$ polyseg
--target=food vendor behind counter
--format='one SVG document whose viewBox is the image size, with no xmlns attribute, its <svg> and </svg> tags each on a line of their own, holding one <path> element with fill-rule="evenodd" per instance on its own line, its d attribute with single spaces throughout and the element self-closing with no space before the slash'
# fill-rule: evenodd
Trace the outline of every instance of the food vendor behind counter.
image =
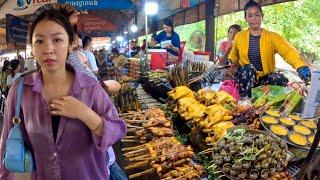
<svg viewBox="0 0 320 180">
<path fill-rule="evenodd" d="M 180 48 L 180 38 L 178 34 L 174 31 L 173 22 L 169 19 L 164 19 L 163 27 L 163 31 L 161 32 L 157 35 L 152 38 L 152 43 L 150 44 L 154 45 L 168 40 L 171 40 L 171 44 L 170 44 L 165 47 L 167 50 L 169 55 L 168 58 L 167 65 L 174 64 L 178 62 L 178 55 Z"/>
<path fill-rule="evenodd" d="M 263 19 L 263 14 L 261 6 L 257 3 L 253 1 L 249 1 L 245 6 L 244 11 L 245 19 L 249 26 L 249 29 L 237 33 L 234 40 L 231 51 L 228 57 L 234 64 L 239 66 L 238 70 L 235 75 L 235 80 L 240 84 L 240 95 L 243 97 L 251 95 L 251 89 L 256 86 L 269 84 L 270 85 L 286 86 L 289 80 L 282 74 L 275 72 L 275 54 L 278 53 L 291 65 L 296 69 L 302 80 L 307 81 L 310 79 L 311 75 L 310 70 L 306 64 L 301 58 L 297 50 L 287 41 L 278 34 L 267 30 L 261 27 Z"/>
</svg>

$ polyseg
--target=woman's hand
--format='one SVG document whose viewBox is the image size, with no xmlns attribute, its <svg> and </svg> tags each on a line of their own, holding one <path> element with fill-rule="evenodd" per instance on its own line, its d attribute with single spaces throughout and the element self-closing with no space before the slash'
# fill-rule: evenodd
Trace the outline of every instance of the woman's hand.
<svg viewBox="0 0 320 180">
<path fill-rule="evenodd" d="M 53 99 L 51 103 L 50 102 L 50 107 L 52 108 L 51 112 L 53 115 L 64 116 L 69 118 L 73 118 L 81 120 L 82 122 L 86 124 L 88 128 L 96 134 L 100 136 L 103 134 L 103 121 L 100 116 L 91 109 L 88 107 L 83 103 L 75 98 L 70 96 L 65 96 L 67 97 L 62 97 L 57 99 Z"/>
<path fill-rule="evenodd" d="M 171 44 L 169 44 L 169 46 L 168 44 L 166 48 L 169 49 L 173 49 L 175 47 Z"/>
<path fill-rule="evenodd" d="M 52 107 L 51 113 L 54 115 L 64 116 L 70 118 L 72 118 L 81 119 L 85 114 L 89 108 L 83 103 L 75 98 L 70 96 L 65 96 L 67 97 L 62 97 L 57 99 L 53 99 L 51 103 L 50 104 L 51 109 Z"/>
</svg>

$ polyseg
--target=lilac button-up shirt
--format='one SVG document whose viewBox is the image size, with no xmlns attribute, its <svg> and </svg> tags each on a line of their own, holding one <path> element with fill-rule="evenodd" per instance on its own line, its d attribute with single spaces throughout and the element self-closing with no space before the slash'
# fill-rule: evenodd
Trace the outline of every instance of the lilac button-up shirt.
<svg viewBox="0 0 320 180">
<path fill-rule="evenodd" d="M 67 180 L 71 179 L 82 180 L 101 180 L 109 179 L 106 162 L 106 150 L 117 141 L 125 136 L 126 132 L 126 126 L 123 120 L 119 118 L 117 111 L 109 97 L 97 81 L 86 75 L 76 71 L 73 86 L 68 94 L 80 100 L 95 111 L 103 120 L 103 133 L 102 137 L 93 134 L 90 130 L 84 123 L 77 119 L 73 119 L 61 116 L 56 142 L 54 142 L 51 121 L 50 108 L 41 94 L 42 85 L 42 77 L 41 73 L 35 73 L 25 78 L 24 83 L 24 88 L 21 105 L 21 112 L 20 117 L 22 122 L 21 127 L 24 139 L 27 145 L 31 146 L 34 153 L 36 165 L 36 170 L 32 175 L 32 180 Z M 0 157 L 2 162 L 5 147 L 5 143 L 9 132 L 13 125 L 12 120 L 14 113 L 17 89 L 17 82 L 15 82 L 9 92 L 5 111 L 3 131 L 1 137 L 1 146 Z M 0 179 L 12 179 L 13 175 L 0 164 Z"/>
</svg>

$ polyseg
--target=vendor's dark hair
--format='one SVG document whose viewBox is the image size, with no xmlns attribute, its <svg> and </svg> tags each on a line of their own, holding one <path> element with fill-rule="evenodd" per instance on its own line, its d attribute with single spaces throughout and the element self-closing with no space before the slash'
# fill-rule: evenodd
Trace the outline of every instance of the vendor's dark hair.
<svg viewBox="0 0 320 180">
<path fill-rule="evenodd" d="M 228 30 L 228 34 L 231 29 L 236 29 L 239 33 L 241 30 L 241 26 L 237 24 L 234 24 L 230 26 Z"/>
<path fill-rule="evenodd" d="M 85 36 L 82 41 L 83 45 L 84 48 L 88 46 L 92 40 L 92 38 L 88 36 Z"/>
<path fill-rule="evenodd" d="M 171 19 L 166 18 L 165 20 L 164 18 L 163 24 L 168 26 L 172 28 L 172 31 L 174 31 L 173 23 Z"/>
<path fill-rule="evenodd" d="M 247 4 L 246 2 L 244 9 L 244 14 L 246 18 L 247 12 L 247 10 L 252 7 L 254 7 L 258 8 L 262 15 L 263 15 L 263 13 L 261 5 L 253 0 L 249 0 Z"/>
<path fill-rule="evenodd" d="M 71 45 L 73 42 L 74 33 L 73 28 L 67 16 L 66 17 L 67 13 L 63 12 L 63 10 L 57 11 L 59 10 L 53 9 L 50 9 L 43 11 L 35 20 L 32 24 L 29 31 L 29 42 L 31 45 L 32 41 L 32 37 L 36 26 L 40 21 L 45 20 L 50 20 L 55 22 L 63 27 L 66 31 L 68 35 L 69 39 L 69 44 Z"/>
</svg>

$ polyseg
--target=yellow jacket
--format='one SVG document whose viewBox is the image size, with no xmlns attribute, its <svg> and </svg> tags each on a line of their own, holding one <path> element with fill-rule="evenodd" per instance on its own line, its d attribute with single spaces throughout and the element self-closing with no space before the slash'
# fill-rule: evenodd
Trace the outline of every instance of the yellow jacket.
<svg viewBox="0 0 320 180">
<path fill-rule="evenodd" d="M 258 77 L 261 77 L 273 72 L 274 72 L 275 68 L 275 54 L 277 53 L 281 55 L 286 61 L 296 69 L 300 68 L 301 66 L 305 66 L 304 62 L 301 58 L 297 50 L 288 42 L 279 35 L 280 34 L 263 29 L 260 39 L 260 52 L 263 70 L 264 71 L 257 71 Z M 248 29 L 238 33 L 235 37 L 231 51 L 228 57 L 234 63 L 239 63 L 241 67 L 250 63 L 248 56 L 249 44 L 250 30 Z"/>
</svg>

